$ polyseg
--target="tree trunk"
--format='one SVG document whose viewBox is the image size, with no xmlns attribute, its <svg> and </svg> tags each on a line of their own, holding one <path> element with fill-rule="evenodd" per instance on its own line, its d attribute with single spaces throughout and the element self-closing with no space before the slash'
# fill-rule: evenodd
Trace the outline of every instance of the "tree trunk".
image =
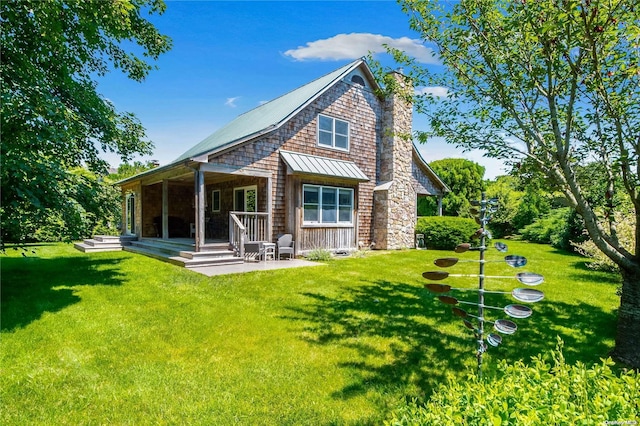
<svg viewBox="0 0 640 426">
<path fill-rule="evenodd" d="M 622 281 L 622 290 L 620 306 L 618 316 L 618 321 L 615 346 L 612 356 L 618 360 L 627 364 L 633 368 L 640 369 L 640 269 L 628 270 L 621 268 Z"/>
</svg>

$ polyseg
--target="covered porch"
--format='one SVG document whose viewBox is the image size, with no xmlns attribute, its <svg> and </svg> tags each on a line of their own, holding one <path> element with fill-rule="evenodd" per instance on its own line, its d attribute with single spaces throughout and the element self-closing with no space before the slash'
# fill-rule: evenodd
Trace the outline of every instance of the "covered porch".
<svg viewBox="0 0 640 426">
<path fill-rule="evenodd" d="M 225 243 L 241 258 L 245 241 L 270 241 L 272 237 L 272 175 L 269 171 L 251 168 L 236 168 L 206 163 L 189 163 L 162 172 L 143 176 L 122 186 L 125 200 L 123 212 L 124 234 L 146 239 L 173 241 L 192 244 L 194 252 L 207 251 L 210 247 Z"/>
</svg>

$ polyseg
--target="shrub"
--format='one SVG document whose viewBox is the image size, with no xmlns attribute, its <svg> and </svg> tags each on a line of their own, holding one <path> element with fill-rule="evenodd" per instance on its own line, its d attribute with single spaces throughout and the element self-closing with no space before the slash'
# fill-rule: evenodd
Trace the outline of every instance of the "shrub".
<svg viewBox="0 0 640 426">
<path fill-rule="evenodd" d="M 548 214 L 531 224 L 524 227 L 521 231 L 522 238 L 529 241 L 537 243 L 550 244 L 556 248 L 568 250 L 572 250 L 572 241 L 583 241 L 583 224 L 582 220 L 575 211 L 567 207 L 554 209 Z"/>
<path fill-rule="evenodd" d="M 586 264 L 590 269 L 606 271 L 618 271 L 617 265 L 610 259 L 594 244 L 592 240 L 589 239 L 580 243 L 573 244 L 576 251 L 582 255 L 593 259 Z M 631 252 L 635 246 L 635 238 L 634 231 L 636 226 L 634 216 L 629 212 L 626 213 L 616 212 L 615 217 L 617 224 L 617 235 L 621 245 Z"/>
<path fill-rule="evenodd" d="M 556 351 L 551 352 L 553 367 L 541 356 L 533 358 L 532 365 L 525 365 L 521 360 L 510 366 L 503 360 L 498 367 L 505 373 L 496 380 L 472 380 L 463 382 L 449 378 L 448 383 L 439 387 L 425 406 L 414 402 L 402 403 L 385 425 L 425 425 L 429 424 L 448 425 L 484 425 L 488 424 L 517 425 L 603 424 L 607 421 L 633 421 L 638 418 L 639 410 L 637 396 L 640 392 L 640 374 L 631 370 L 618 374 L 613 373 L 611 366 L 615 364 L 610 358 L 588 369 L 584 364 L 567 365 L 562 354 L 562 343 L 560 340 Z"/>
<path fill-rule="evenodd" d="M 470 242 L 471 237 L 479 227 L 473 219 L 462 218 L 458 217 L 434 216 L 429 217 L 420 217 L 417 222 L 416 227 L 416 234 L 424 234 L 427 248 L 434 249 L 452 249 L 461 243 Z"/>
<path fill-rule="evenodd" d="M 532 242 L 538 243 L 549 244 L 551 243 L 552 235 L 566 226 L 566 222 L 569 211 L 568 207 L 567 208 L 557 209 L 544 217 L 537 220 L 533 223 L 524 227 L 521 232 L 522 238 Z"/>
<path fill-rule="evenodd" d="M 315 261 L 325 261 L 330 260 L 332 256 L 330 251 L 326 249 L 320 248 L 315 248 L 308 252 L 305 256 L 308 260 Z"/>
<path fill-rule="evenodd" d="M 89 236 L 91 227 L 91 223 L 94 215 L 88 212 L 77 202 L 73 203 L 69 202 L 64 212 L 53 211 L 49 212 L 39 220 L 33 220 L 33 218 L 26 218 L 24 222 L 26 229 L 32 229 L 33 231 L 27 234 L 25 240 L 29 242 L 57 242 L 78 240 Z"/>
</svg>

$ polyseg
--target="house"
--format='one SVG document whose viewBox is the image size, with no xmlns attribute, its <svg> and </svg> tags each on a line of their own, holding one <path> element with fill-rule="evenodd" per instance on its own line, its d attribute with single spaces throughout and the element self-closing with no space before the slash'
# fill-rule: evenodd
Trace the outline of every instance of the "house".
<svg viewBox="0 0 640 426">
<path fill-rule="evenodd" d="M 239 256 L 245 241 L 274 241 L 279 234 L 293 233 L 297 255 L 316 248 L 334 250 L 352 250 L 372 246 L 378 249 L 414 248 L 417 196 L 441 196 L 449 189 L 425 162 L 411 140 L 412 120 L 412 105 L 396 94 L 383 99 L 370 69 L 364 60 L 357 60 L 241 115 L 184 153 L 173 162 L 118 182 L 123 192 L 123 233 L 142 239 L 192 239 L 195 252 L 205 251 L 211 244 L 223 242 Z M 413 90 L 399 73 L 393 73 L 406 90 Z"/>
</svg>

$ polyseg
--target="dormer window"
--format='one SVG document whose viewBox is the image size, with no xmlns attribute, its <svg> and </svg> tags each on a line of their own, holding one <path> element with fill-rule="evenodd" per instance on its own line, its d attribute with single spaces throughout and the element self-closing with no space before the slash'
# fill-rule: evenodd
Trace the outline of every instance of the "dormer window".
<svg viewBox="0 0 640 426">
<path fill-rule="evenodd" d="M 318 124 L 318 145 L 321 146 L 347 151 L 349 150 L 349 122 L 322 115 L 319 115 Z"/>
</svg>

